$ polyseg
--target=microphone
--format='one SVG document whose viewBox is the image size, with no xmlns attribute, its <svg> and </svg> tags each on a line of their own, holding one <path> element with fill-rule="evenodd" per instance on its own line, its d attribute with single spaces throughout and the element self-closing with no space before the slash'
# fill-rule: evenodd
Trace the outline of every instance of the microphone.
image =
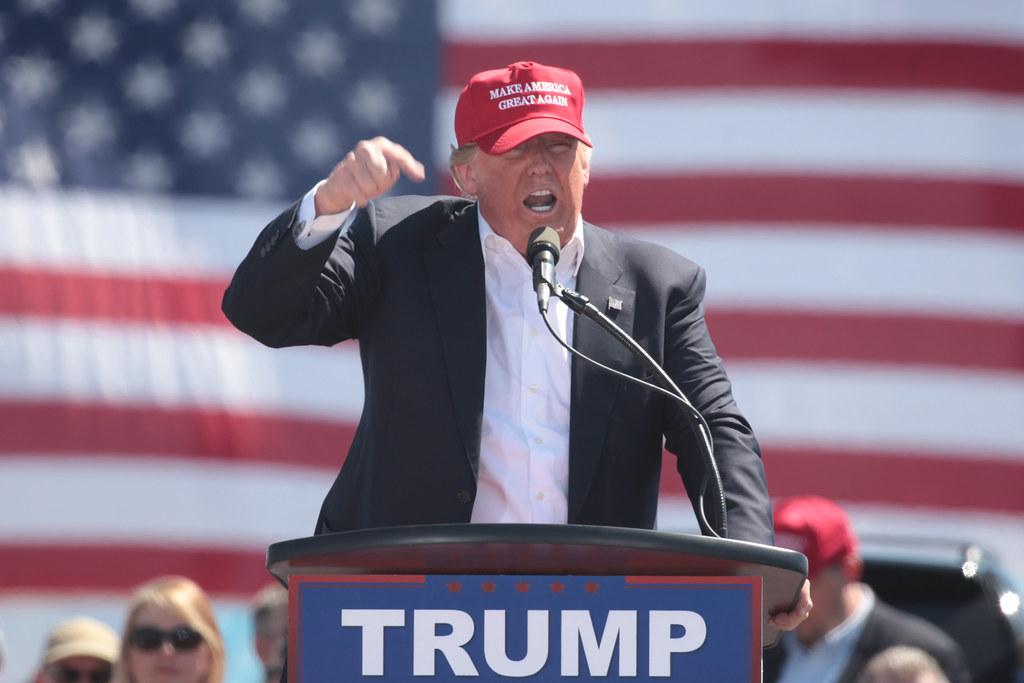
<svg viewBox="0 0 1024 683">
<path fill-rule="evenodd" d="M 560 255 L 559 237 L 555 230 L 549 227 L 541 227 L 534 230 L 529 237 L 526 253 L 526 259 L 533 267 L 533 284 L 537 295 L 538 307 L 542 315 L 546 315 L 549 299 L 555 288 L 555 267 Z"/>
</svg>

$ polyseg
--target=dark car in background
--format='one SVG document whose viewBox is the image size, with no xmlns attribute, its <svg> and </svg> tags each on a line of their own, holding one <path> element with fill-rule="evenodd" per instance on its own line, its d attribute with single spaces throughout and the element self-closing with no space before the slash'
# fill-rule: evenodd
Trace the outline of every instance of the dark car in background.
<svg viewBox="0 0 1024 683">
<path fill-rule="evenodd" d="M 1024 645 L 1024 595 L 1021 578 L 1010 573 L 993 554 L 978 546 L 968 543 L 951 543 L 889 538 L 866 538 L 861 540 L 864 560 L 864 580 L 883 601 L 931 621 L 947 632 L 965 650 L 974 683 L 1013 683 L 1020 663 L 1021 649 Z"/>
</svg>

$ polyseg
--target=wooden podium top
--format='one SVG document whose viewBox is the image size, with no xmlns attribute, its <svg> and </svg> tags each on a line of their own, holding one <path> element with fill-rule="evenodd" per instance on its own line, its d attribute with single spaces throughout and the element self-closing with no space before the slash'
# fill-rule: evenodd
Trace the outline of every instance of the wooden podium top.
<svg viewBox="0 0 1024 683">
<path fill-rule="evenodd" d="M 742 541 L 636 529 L 575 525 L 515 524 L 447 524 L 380 528 L 328 534 L 279 542 L 268 547 L 267 568 L 285 585 L 292 574 L 507 574 L 673 576 L 761 576 L 763 581 L 762 646 L 767 647 L 776 643 L 780 633 L 766 623 L 770 615 L 794 606 L 807 572 L 807 560 L 802 554 L 789 550 Z"/>
</svg>

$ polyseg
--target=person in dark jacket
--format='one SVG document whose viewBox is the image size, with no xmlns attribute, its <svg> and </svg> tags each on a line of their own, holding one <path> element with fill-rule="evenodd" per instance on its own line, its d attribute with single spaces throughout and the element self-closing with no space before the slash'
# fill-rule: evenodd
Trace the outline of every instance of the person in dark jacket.
<svg viewBox="0 0 1024 683">
<path fill-rule="evenodd" d="M 887 605 L 876 597 L 868 586 L 860 581 L 863 567 L 858 541 L 846 512 L 833 501 L 817 496 L 797 496 L 776 502 L 774 513 L 776 544 L 807 555 L 813 611 L 793 632 L 784 634 L 777 646 L 764 651 L 764 683 L 855 683 L 873 656 L 893 646 L 902 645 L 916 647 L 931 655 L 940 665 L 951 683 L 971 683 L 964 652 L 947 634 L 930 622 Z"/>
<path fill-rule="evenodd" d="M 759 445 L 733 398 L 729 380 L 704 321 L 705 271 L 667 248 L 604 230 L 582 218 L 584 192 L 589 182 L 592 141 L 583 124 L 584 86 L 575 72 L 528 61 L 477 73 L 462 91 L 455 112 L 456 147 L 449 166 L 465 197 L 384 196 L 402 175 L 423 180 L 424 166 L 401 145 L 382 137 L 359 141 L 324 180 L 265 228 L 236 272 L 223 298 L 224 315 L 239 329 L 271 348 L 358 340 L 366 395 L 359 424 L 338 476 L 322 505 L 315 534 L 405 525 L 467 523 L 549 523 L 654 528 L 664 450 L 672 454 L 697 515 L 732 539 L 772 545 L 771 506 Z M 555 296 L 542 316 L 526 256 L 530 236 L 543 227 L 553 234 L 561 255 L 551 270 L 559 285 L 578 291 L 636 340 L 671 377 L 706 422 L 706 430 L 694 430 L 688 410 L 647 386 L 638 386 L 570 355 L 545 328 L 548 324 L 587 357 L 637 378 L 652 379 L 641 363 L 590 318 L 574 318 Z M 712 443 L 722 483 L 721 504 L 707 509 L 701 499 L 706 443 Z M 806 586 L 795 608 L 772 618 L 778 628 L 792 628 L 811 608 Z"/>
</svg>

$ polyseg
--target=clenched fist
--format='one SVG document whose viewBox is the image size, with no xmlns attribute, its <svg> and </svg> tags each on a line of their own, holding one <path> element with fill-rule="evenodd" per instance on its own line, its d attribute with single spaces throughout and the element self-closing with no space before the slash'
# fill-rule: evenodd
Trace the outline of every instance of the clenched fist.
<svg viewBox="0 0 1024 683">
<path fill-rule="evenodd" d="M 417 183 L 425 178 L 424 165 L 418 161 L 402 146 L 384 137 L 376 137 L 370 140 L 360 141 L 332 171 L 324 183 L 319 186 L 315 195 L 316 215 L 334 214 L 347 210 L 354 202 L 357 207 L 364 207 L 372 199 L 381 195 L 393 187 L 402 173 Z"/>
</svg>

